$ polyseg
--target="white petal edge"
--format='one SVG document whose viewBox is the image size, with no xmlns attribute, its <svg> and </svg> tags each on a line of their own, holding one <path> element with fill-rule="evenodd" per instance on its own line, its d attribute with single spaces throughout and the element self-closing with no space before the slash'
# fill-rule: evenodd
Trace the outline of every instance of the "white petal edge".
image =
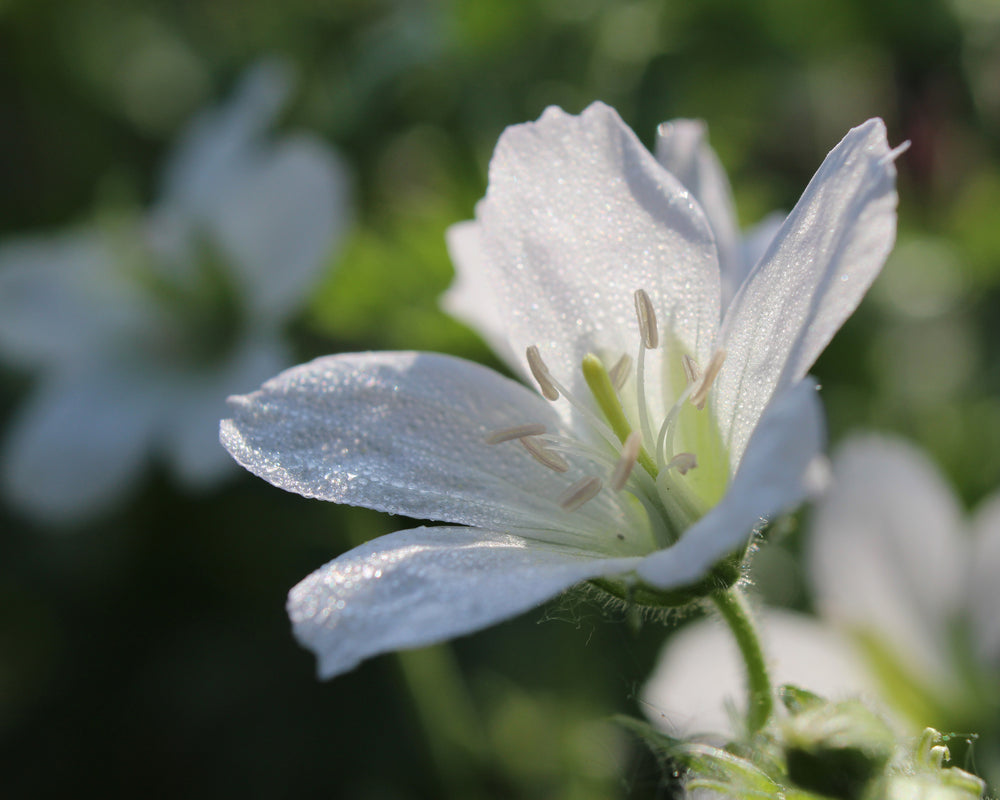
<svg viewBox="0 0 1000 800">
<path fill-rule="evenodd" d="M 628 572 L 638 559 L 595 559 L 569 550 L 547 547 L 519 536 L 469 528 L 436 527 L 407 530 L 384 536 L 350 551 L 309 576 L 289 592 L 288 609 L 298 641 L 317 655 L 320 678 L 329 678 L 352 669 L 363 660 L 382 653 L 428 645 L 484 628 L 530 609 L 588 578 Z"/>
<path fill-rule="evenodd" d="M 745 265 L 742 259 L 739 229 L 729 180 L 718 158 L 708 142 L 707 126 L 700 120 L 678 119 L 663 123 L 658 127 L 655 151 L 657 161 L 689 190 L 705 212 L 715 237 L 721 276 L 721 304 L 725 310 L 752 265 Z"/>
<path fill-rule="evenodd" d="M 822 452 L 825 442 L 823 414 L 815 383 L 807 379 L 785 391 L 769 405 L 751 439 L 740 467 L 721 501 L 686 532 L 675 545 L 649 555 L 639 567 L 639 575 L 651 585 L 666 589 L 689 585 L 703 578 L 713 564 L 747 546 L 753 534 L 767 520 L 793 509 L 811 494 L 814 484 L 812 467 Z"/>
<path fill-rule="evenodd" d="M 717 735 L 724 739 L 741 734 L 730 711 L 745 712 L 746 696 L 745 668 L 731 633 L 720 620 L 712 619 L 698 621 L 683 628 L 669 639 L 641 696 L 643 711 L 653 724 L 672 736 L 687 736 L 701 733 Z M 877 688 L 852 644 L 834 629 L 802 614 L 770 608 L 757 613 L 756 619 L 774 686 L 792 684 L 832 700 L 860 697 L 869 700 L 878 696 Z"/>
<path fill-rule="evenodd" d="M 826 345 L 858 304 L 883 265 L 896 237 L 895 152 L 889 150 L 882 120 L 873 119 L 851 130 L 826 158 L 762 258 L 734 298 L 723 322 L 719 340 L 728 355 L 715 387 L 716 412 L 734 465 L 738 463 L 759 415 L 774 393 L 802 378 Z"/>
<path fill-rule="evenodd" d="M 551 528 L 551 535 L 562 537 L 567 531 L 605 541 L 615 539 L 606 532 L 625 526 L 621 508 L 604 492 L 571 514 L 559 508 L 558 499 L 565 489 L 584 474 L 576 467 L 560 475 L 537 463 L 517 441 L 490 446 L 484 441 L 490 432 L 528 423 L 542 423 L 553 433 L 563 430 L 552 406 L 526 387 L 476 363 L 435 353 L 381 352 L 325 357 L 289 370 L 268 382 L 258 392 L 229 399 L 232 417 L 221 422 L 221 441 L 241 465 L 276 486 L 307 496 L 425 519 L 491 528 Z"/>
<path fill-rule="evenodd" d="M 806 547 L 806 560 L 820 615 L 848 629 L 872 633 L 918 674 L 946 682 L 951 671 L 947 663 L 948 638 L 946 629 L 959 610 L 967 545 L 961 511 L 949 487 L 925 455 L 901 439 L 861 434 L 845 441 L 833 457 L 832 487 L 816 506 Z"/>
<path fill-rule="evenodd" d="M 586 393 L 579 364 L 589 351 L 614 359 L 638 348 L 639 331 L 634 309 L 633 292 L 642 287 L 651 297 L 663 330 L 671 330 L 699 361 L 706 364 L 719 322 L 719 275 L 713 235 L 700 207 L 678 181 L 658 164 L 613 109 L 597 102 L 575 117 L 551 106 L 536 122 L 509 127 L 501 136 L 491 162 L 487 196 L 477 205 L 484 264 L 514 352 L 522 355 L 527 347 L 536 344 L 555 377 L 582 393 Z M 649 396 L 657 396 L 656 386 L 649 386 Z M 660 378 L 648 371 L 650 384 Z"/>
</svg>

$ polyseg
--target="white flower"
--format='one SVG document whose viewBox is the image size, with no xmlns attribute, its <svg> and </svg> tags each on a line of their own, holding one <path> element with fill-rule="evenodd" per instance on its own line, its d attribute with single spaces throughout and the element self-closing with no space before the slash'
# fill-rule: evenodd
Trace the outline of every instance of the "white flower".
<svg viewBox="0 0 1000 800">
<path fill-rule="evenodd" d="M 900 439 L 863 434 L 847 440 L 834 457 L 831 487 L 814 511 L 806 552 L 819 619 L 770 609 L 759 614 L 777 684 L 788 682 L 835 699 L 860 694 L 892 716 L 900 727 L 918 731 L 928 724 L 983 733 L 994 724 L 1000 699 L 995 687 L 1000 671 L 1000 582 L 1000 494 L 986 500 L 968 525 L 951 490 L 925 455 Z M 730 698 L 743 696 L 739 661 L 725 631 L 706 621 L 694 624 L 670 640 L 644 692 L 644 706 L 651 719 L 669 730 L 727 730 L 721 711 Z"/>
<path fill-rule="evenodd" d="M 997 686 L 1000 667 L 1000 493 L 984 501 L 968 523 L 953 492 L 924 454 L 900 439 L 870 435 L 854 437 L 841 447 L 834 462 L 834 485 L 816 511 L 807 556 L 819 614 L 858 642 L 872 672 L 880 676 L 887 701 L 918 725 L 933 724 L 995 735 L 1000 696 Z"/>
<path fill-rule="evenodd" d="M 742 733 L 746 711 L 745 666 L 730 630 L 714 619 L 703 619 L 688 625 L 670 637 L 641 695 L 641 708 L 653 724 L 672 736 L 710 735 L 724 740 Z M 847 638 L 830 626 L 823 625 L 807 615 L 773 608 L 761 609 L 756 616 L 773 686 L 794 685 L 831 700 L 861 697 L 870 700 L 878 697 L 878 685 Z"/>
<path fill-rule="evenodd" d="M 653 600 L 647 589 L 707 591 L 736 577 L 738 561 L 761 520 L 799 503 L 807 489 L 805 471 L 822 446 L 822 421 L 814 386 L 802 376 L 859 301 L 892 247 L 895 228 L 894 156 L 876 119 L 850 132 L 827 159 L 762 258 L 722 314 L 720 262 L 713 225 L 696 197 L 657 162 L 611 108 L 595 103 L 578 117 L 550 108 L 537 122 L 511 127 L 502 135 L 491 163 L 488 191 L 472 222 L 452 234 L 463 297 L 480 311 L 482 326 L 522 376 L 539 384 L 544 396 L 481 366 L 439 354 L 373 353 L 330 357 L 287 371 L 250 395 L 231 399 L 233 417 L 222 422 L 222 441 L 241 464 L 280 487 L 309 496 L 463 526 L 418 528 L 385 536 L 337 558 L 293 589 L 288 603 L 298 639 L 319 654 L 321 675 L 334 675 L 377 653 L 439 641 L 515 615 L 586 579 L 622 596 Z"/>
<path fill-rule="evenodd" d="M 184 483 L 200 486 L 224 476 L 232 463 L 217 446 L 215 432 L 226 394 L 256 384 L 290 362 L 281 335 L 282 324 L 298 310 L 346 221 L 346 179 L 341 165 L 316 138 L 300 135 L 270 141 L 264 136 L 287 97 L 290 76 L 279 63 L 262 63 L 248 73 L 230 102 L 193 120 L 166 166 L 161 196 L 148 215 L 5 243 L 0 249 L 0 359 L 41 373 L 39 383 L 10 430 L 2 457 L 4 491 L 27 512 L 48 520 L 67 520 L 104 509 L 135 481 L 152 450 L 164 456 Z"/>
</svg>

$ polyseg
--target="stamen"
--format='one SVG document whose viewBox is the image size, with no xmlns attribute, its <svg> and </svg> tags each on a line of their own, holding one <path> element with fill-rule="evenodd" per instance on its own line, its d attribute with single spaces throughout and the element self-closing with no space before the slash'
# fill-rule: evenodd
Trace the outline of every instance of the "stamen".
<svg viewBox="0 0 1000 800">
<path fill-rule="evenodd" d="M 698 409 L 703 409 L 707 401 L 709 392 L 724 362 L 726 355 L 726 351 L 720 349 L 713 354 L 697 388 L 691 395 L 690 399 L 692 404 Z"/>
<path fill-rule="evenodd" d="M 556 401 L 559 397 L 559 393 L 553 383 L 548 369 L 541 357 L 537 346 L 531 344 L 526 351 L 526 356 L 530 371 L 539 385 L 543 396 L 550 401 Z"/>
<path fill-rule="evenodd" d="M 646 349 L 655 349 L 658 345 L 658 331 L 654 307 L 647 293 L 641 288 L 635 291 L 634 296 L 636 311 L 643 343 Z"/>
<path fill-rule="evenodd" d="M 616 464 L 610 480 L 610 485 L 613 490 L 619 492 L 623 489 L 637 462 L 642 442 L 642 435 L 637 431 L 633 431 L 625 441 L 620 458 Z"/>
<path fill-rule="evenodd" d="M 632 368 L 632 358 L 626 353 L 613 365 L 608 374 L 614 387 L 617 392 L 621 392 Z"/>
<path fill-rule="evenodd" d="M 699 380 L 701 375 L 700 370 L 695 360 L 690 356 L 685 353 L 682 357 L 682 363 L 688 387 L 694 384 Z"/>
<path fill-rule="evenodd" d="M 545 446 L 543 440 L 528 436 L 520 439 L 521 443 L 528 452 L 541 464 L 559 473 L 564 473 L 568 471 L 569 465 L 567 461 L 559 454 Z"/>
<path fill-rule="evenodd" d="M 685 475 L 689 470 L 698 467 L 696 455 L 688 452 L 683 452 L 675 455 L 667 465 L 667 469 L 676 469 L 681 475 Z"/>
<path fill-rule="evenodd" d="M 595 476 L 590 476 L 582 479 L 571 485 L 561 496 L 559 500 L 560 507 L 567 511 L 575 511 L 598 494 L 604 486 L 601 479 Z"/>
<path fill-rule="evenodd" d="M 530 423 L 503 429 L 499 429 L 492 432 L 485 438 L 485 442 L 490 445 L 494 445 L 529 436 L 537 436 L 545 433 L 546 429 L 545 425 L 538 423 Z"/>
</svg>

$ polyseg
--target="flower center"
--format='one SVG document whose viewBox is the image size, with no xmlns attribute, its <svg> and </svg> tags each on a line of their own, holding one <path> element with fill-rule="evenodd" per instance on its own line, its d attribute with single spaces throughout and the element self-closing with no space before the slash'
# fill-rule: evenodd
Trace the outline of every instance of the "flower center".
<svg viewBox="0 0 1000 800">
<path fill-rule="evenodd" d="M 535 345 L 526 348 L 527 364 L 544 397 L 552 402 L 567 400 L 586 424 L 586 436 L 568 436 L 548 432 L 542 424 L 527 424 L 493 432 L 486 438 L 489 445 L 518 440 L 539 464 L 558 473 L 568 473 L 572 464 L 582 465 L 585 476 L 569 485 L 555 501 L 567 512 L 575 512 L 602 492 L 631 495 L 644 508 L 655 547 L 669 546 L 722 497 L 729 479 L 728 457 L 710 409 L 705 409 L 714 383 L 725 360 L 725 351 L 717 350 L 703 370 L 672 336 L 660 337 L 653 305 L 646 291 L 638 289 L 634 296 L 641 340 L 635 358 L 622 354 L 609 369 L 599 355 L 587 354 L 580 365 L 590 397 L 578 398 L 552 375 Z M 659 352 L 661 398 L 648 396 L 651 374 L 647 374 L 647 351 Z M 618 540 L 625 538 L 623 532 L 616 532 Z"/>
</svg>

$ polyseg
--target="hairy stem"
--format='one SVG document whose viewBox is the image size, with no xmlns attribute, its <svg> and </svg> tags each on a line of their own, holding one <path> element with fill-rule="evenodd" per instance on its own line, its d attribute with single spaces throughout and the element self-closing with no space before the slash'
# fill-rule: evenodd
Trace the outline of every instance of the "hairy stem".
<svg viewBox="0 0 1000 800">
<path fill-rule="evenodd" d="M 773 709 L 773 695 L 766 662 L 759 638 L 746 599 L 736 585 L 712 595 L 712 599 L 733 634 L 743 658 L 747 674 L 748 701 L 747 720 L 748 731 L 751 735 L 762 729 L 769 719 Z"/>
</svg>

